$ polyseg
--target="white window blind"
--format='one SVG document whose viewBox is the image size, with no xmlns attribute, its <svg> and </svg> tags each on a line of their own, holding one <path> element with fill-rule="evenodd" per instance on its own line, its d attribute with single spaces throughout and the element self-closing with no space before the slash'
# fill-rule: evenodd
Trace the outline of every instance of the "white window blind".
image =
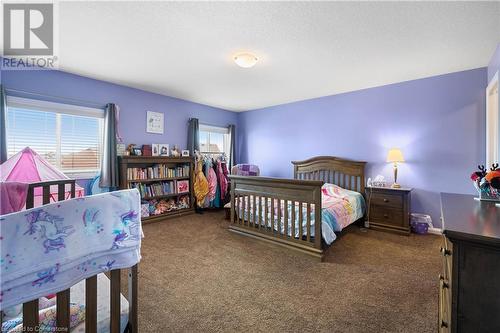
<svg viewBox="0 0 500 333">
<path fill-rule="evenodd" d="M 200 124 L 199 127 L 199 131 L 200 149 L 201 153 L 216 155 L 219 153 L 224 153 L 229 159 L 230 142 L 229 129 L 225 127 L 220 127 L 208 125 Z"/>
<path fill-rule="evenodd" d="M 100 169 L 100 165 L 102 153 L 102 128 L 104 111 L 99 109 L 81 108 L 77 106 L 23 99 L 11 98 L 7 97 L 7 146 L 9 158 L 27 146 L 33 149 L 50 163 L 66 173 L 78 173 L 95 172 Z"/>
</svg>

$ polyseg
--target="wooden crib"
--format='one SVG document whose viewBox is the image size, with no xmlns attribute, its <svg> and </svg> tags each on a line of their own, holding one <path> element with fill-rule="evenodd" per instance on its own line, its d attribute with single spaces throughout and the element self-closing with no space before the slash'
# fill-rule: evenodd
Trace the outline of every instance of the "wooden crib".
<svg viewBox="0 0 500 333">
<path fill-rule="evenodd" d="M 34 183 L 29 185 L 26 203 L 26 209 L 34 208 L 35 188 L 42 188 L 42 194 L 43 204 L 50 204 L 51 194 L 51 188 L 57 187 L 57 201 L 61 201 L 65 200 L 66 187 L 70 187 L 70 198 L 75 198 L 75 180 L 59 180 Z M 97 275 L 86 279 L 85 284 L 85 333 L 95 333 L 97 330 Z M 110 270 L 110 333 L 118 333 L 120 330 L 120 324 L 121 269 Z M 137 292 L 138 288 L 138 264 L 128 268 L 128 292 L 129 310 L 128 321 L 126 331 L 134 333 L 138 331 L 138 316 L 137 312 L 138 300 Z M 57 292 L 57 301 L 56 305 L 57 313 L 57 323 L 58 331 L 63 332 L 69 332 L 70 324 L 70 288 Z M 39 325 L 39 303 L 37 299 L 23 303 L 23 332 L 37 332 Z M 3 321 L 3 314 L 0 314 L 0 325 Z"/>
<path fill-rule="evenodd" d="M 321 209 L 322 205 L 321 188 L 325 182 L 334 184 L 346 189 L 359 192 L 363 195 L 365 191 L 364 182 L 365 162 L 353 161 L 331 156 L 319 156 L 303 161 L 292 162 L 294 169 L 294 179 L 286 179 L 259 177 L 231 176 L 231 219 L 229 230 L 242 235 L 251 237 L 289 248 L 313 256 L 322 260 L 324 256 L 325 246 L 321 238 Z M 297 214 L 293 208 L 290 212 L 282 207 L 288 207 L 289 204 L 300 206 L 306 214 Z M 305 234 L 302 227 L 298 229 L 298 238 L 290 235 L 296 235 L 295 225 L 297 221 L 300 227 L 305 223 L 306 227 Z M 315 238 L 311 233 L 311 214 L 314 210 L 314 232 Z M 277 221 L 277 227 L 273 226 L 271 221 Z M 246 216 L 236 212 L 247 212 Z M 364 222 L 364 217 L 357 222 Z M 284 233 L 277 231 L 283 229 Z"/>
</svg>

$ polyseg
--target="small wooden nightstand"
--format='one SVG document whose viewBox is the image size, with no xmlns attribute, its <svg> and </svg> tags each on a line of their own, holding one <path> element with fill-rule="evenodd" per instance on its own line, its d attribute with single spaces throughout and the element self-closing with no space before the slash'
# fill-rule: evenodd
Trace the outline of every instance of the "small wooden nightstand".
<svg viewBox="0 0 500 333">
<path fill-rule="evenodd" d="M 411 188 L 394 188 L 368 187 L 366 189 L 367 194 L 368 214 L 368 219 L 370 228 L 396 232 L 406 234 L 410 234 L 410 212 Z"/>
</svg>

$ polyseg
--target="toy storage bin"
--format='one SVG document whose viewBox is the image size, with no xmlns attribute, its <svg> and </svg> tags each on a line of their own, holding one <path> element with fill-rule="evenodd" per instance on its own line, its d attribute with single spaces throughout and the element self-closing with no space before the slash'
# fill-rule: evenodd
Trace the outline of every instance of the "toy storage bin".
<svg viewBox="0 0 500 333">
<path fill-rule="evenodd" d="M 141 218 L 145 217 L 149 217 L 150 215 L 149 207 L 149 203 L 147 202 L 142 201 L 141 204 Z"/>
<path fill-rule="evenodd" d="M 433 227 L 432 220 L 430 216 L 425 214 L 411 213 L 410 223 L 412 232 L 416 233 L 417 234 L 427 234 L 428 230 L 428 229 Z"/>
</svg>

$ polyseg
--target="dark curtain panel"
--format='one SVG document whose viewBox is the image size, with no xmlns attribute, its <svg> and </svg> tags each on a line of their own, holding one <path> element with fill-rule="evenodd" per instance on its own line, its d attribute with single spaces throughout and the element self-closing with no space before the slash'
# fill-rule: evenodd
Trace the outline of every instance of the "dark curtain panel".
<svg viewBox="0 0 500 333">
<path fill-rule="evenodd" d="M 235 136 L 236 138 L 235 129 L 235 125 L 229 125 L 230 145 L 230 154 L 229 167 L 229 171 L 235 164 L 236 166 L 236 147 Z"/>
<path fill-rule="evenodd" d="M 0 85 L 0 163 L 6 162 L 7 158 L 7 152 L 6 131 L 6 114 L 7 110 L 6 101 L 6 96 L 3 85 Z"/>
<path fill-rule="evenodd" d="M 188 143 L 187 148 L 190 152 L 191 156 L 194 156 L 194 152 L 200 150 L 199 137 L 199 120 L 196 118 L 192 118 L 189 120 L 188 127 Z"/>
<path fill-rule="evenodd" d="M 104 130 L 103 153 L 101 165 L 101 172 L 99 186 L 102 187 L 108 187 L 115 190 L 119 186 L 118 171 L 118 166 L 116 149 L 117 139 L 117 130 L 118 108 L 115 104 L 111 103 L 106 105 L 104 124 Z"/>
</svg>

